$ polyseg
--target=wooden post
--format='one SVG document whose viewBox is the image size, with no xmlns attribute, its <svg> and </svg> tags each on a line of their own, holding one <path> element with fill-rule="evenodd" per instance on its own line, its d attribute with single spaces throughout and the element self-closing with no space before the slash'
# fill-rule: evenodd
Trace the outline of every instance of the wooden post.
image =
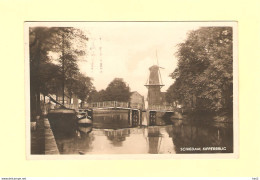
<svg viewBox="0 0 260 180">
<path fill-rule="evenodd" d="M 129 125 L 132 126 L 132 109 L 129 109 Z"/>
<path fill-rule="evenodd" d="M 142 123 L 142 110 L 139 109 L 139 124 L 141 127 Z"/>
</svg>

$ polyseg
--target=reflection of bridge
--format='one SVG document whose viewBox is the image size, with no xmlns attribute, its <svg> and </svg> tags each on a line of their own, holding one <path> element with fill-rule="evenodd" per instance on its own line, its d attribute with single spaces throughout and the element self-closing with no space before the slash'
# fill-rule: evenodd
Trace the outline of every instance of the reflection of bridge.
<svg viewBox="0 0 260 180">
<path fill-rule="evenodd" d="M 161 105 L 150 105 L 148 108 L 149 111 L 153 111 L 168 112 L 174 112 L 175 108 L 173 106 Z"/>
</svg>

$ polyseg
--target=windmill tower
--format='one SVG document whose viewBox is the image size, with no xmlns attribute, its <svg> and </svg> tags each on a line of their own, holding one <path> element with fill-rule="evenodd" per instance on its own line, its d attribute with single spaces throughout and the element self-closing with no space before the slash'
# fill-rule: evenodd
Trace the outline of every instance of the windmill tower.
<svg viewBox="0 0 260 180">
<path fill-rule="evenodd" d="M 152 105 L 160 105 L 161 103 L 161 88 L 165 85 L 163 85 L 161 76 L 160 72 L 160 68 L 164 69 L 163 68 L 159 66 L 158 59 L 157 57 L 157 65 L 154 65 L 149 68 L 150 72 L 150 74 L 146 84 L 145 85 L 148 89 L 148 98 L 147 96 L 148 102 L 148 108 Z M 157 51 L 156 53 L 156 58 L 157 56 Z"/>
</svg>

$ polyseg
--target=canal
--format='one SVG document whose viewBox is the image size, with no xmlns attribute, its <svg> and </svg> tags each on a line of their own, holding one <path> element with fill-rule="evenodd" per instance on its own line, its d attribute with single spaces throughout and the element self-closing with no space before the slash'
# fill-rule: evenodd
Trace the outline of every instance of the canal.
<svg viewBox="0 0 260 180">
<path fill-rule="evenodd" d="M 105 113 L 94 113 L 93 121 L 92 125 L 85 126 L 79 125 L 69 133 L 65 133 L 61 130 L 53 129 L 53 131 L 60 154 L 162 154 L 205 153 L 233 153 L 233 127 L 232 123 L 196 123 L 188 120 L 183 120 L 173 119 L 169 117 L 156 117 L 156 119 L 153 123 L 149 122 L 147 112 L 142 112 L 142 121 L 137 124 L 130 121 L 128 112 L 121 111 L 123 112 Z"/>
</svg>

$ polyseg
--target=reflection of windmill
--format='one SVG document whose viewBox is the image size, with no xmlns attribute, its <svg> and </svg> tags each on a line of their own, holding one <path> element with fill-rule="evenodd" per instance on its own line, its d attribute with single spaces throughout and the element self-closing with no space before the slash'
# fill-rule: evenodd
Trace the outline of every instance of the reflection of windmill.
<svg viewBox="0 0 260 180">
<path fill-rule="evenodd" d="M 156 50 L 157 65 L 154 65 L 149 68 L 150 72 L 149 78 L 148 78 L 146 83 L 145 85 L 148 89 L 148 106 L 153 105 L 160 105 L 161 103 L 161 93 L 160 89 L 165 85 L 163 85 L 160 71 L 160 68 L 163 69 L 165 68 L 160 67 L 158 61 L 157 51 Z"/>
<path fill-rule="evenodd" d="M 159 153 L 162 139 L 162 135 L 159 130 L 159 128 L 148 128 L 148 136 L 147 138 L 149 142 L 149 150 L 148 152 L 152 154 L 157 154 Z"/>
</svg>

